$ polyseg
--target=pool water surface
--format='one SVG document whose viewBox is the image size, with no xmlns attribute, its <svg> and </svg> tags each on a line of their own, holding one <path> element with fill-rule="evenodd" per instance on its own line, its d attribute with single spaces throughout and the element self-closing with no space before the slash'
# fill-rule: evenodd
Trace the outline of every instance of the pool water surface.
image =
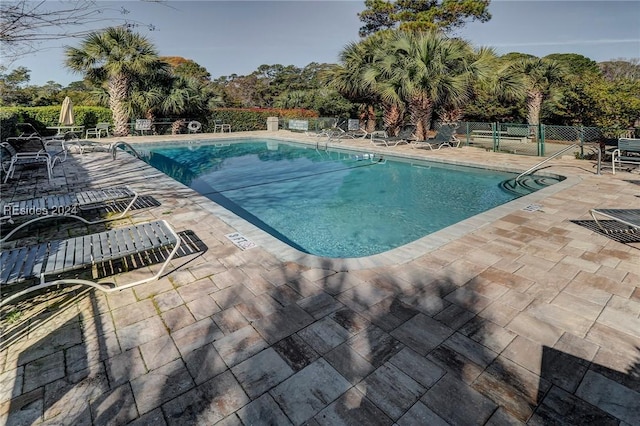
<svg viewBox="0 0 640 426">
<path fill-rule="evenodd" d="M 288 142 L 252 139 L 240 142 L 216 143 L 149 144 L 141 147 L 142 157 L 149 164 L 300 251 L 323 257 L 350 258 L 374 255 L 399 247 L 463 220 L 513 200 L 519 196 L 502 190 L 499 183 L 516 176 L 512 173 L 426 162 L 390 160 L 376 155 L 344 150 L 327 151 Z"/>
</svg>

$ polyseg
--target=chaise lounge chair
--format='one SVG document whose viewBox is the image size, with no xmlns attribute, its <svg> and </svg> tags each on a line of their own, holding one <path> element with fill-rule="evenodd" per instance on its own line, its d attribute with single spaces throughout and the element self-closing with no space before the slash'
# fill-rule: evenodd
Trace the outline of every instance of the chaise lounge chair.
<svg viewBox="0 0 640 426">
<path fill-rule="evenodd" d="M 342 122 L 337 119 L 333 119 L 329 126 L 326 126 L 327 122 L 316 122 L 315 126 L 325 125 L 325 127 L 319 128 L 315 130 L 309 130 L 307 121 L 307 127 L 304 131 L 306 136 L 319 137 L 326 137 L 330 139 L 337 136 L 345 131 L 341 128 Z M 289 124 L 289 128 L 292 129 L 291 125 L 291 121 L 302 121 L 300 120 L 290 120 Z"/>
<path fill-rule="evenodd" d="M 415 141 L 412 145 L 414 148 L 419 147 L 427 147 L 431 150 L 438 150 L 444 147 L 459 147 L 460 141 L 456 138 L 454 133 L 457 127 L 457 124 L 443 124 L 438 130 L 435 136 L 426 140 L 422 141 Z M 434 148 L 435 145 L 438 148 Z"/>
<path fill-rule="evenodd" d="M 415 141 L 414 133 L 416 129 L 416 125 L 405 125 L 400 131 L 397 136 L 392 137 L 388 137 L 386 132 L 373 132 L 370 136 L 372 144 L 379 146 L 394 147 L 401 143 L 408 143 L 411 141 Z"/>
<path fill-rule="evenodd" d="M 0 301 L 0 307 L 28 293 L 52 286 L 61 285 L 86 285 L 108 293 L 119 291 L 159 278 L 178 251 L 181 241 L 179 236 L 166 221 L 157 221 L 102 232 L 94 234 L 22 247 L 0 252 L 0 287 L 5 291 L 7 286 L 39 278 L 40 284 L 28 287 Z M 153 250 L 174 246 L 157 273 L 150 277 L 123 285 L 109 286 L 85 279 L 59 278 L 61 274 L 124 259 L 133 255 L 140 255 Z M 47 281 L 47 277 L 59 277 L 52 281 Z"/>
<path fill-rule="evenodd" d="M 51 136 L 42 136 L 34 126 L 30 123 L 16 123 L 16 128 L 20 131 L 20 135 L 6 138 L 6 140 L 12 142 L 25 141 L 33 139 L 40 139 L 45 143 L 51 141 L 55 141 L 64 140 L 65 138 L 69 139 L 77 135 L 69 133 L 70 134 L 58 134 Z"/>
<path fill-rule="evenodd" d="M 596 224 L 605 234 L 610 234 L 623 232 L 630 233 L 634 233 L 640 231 L 640 209 L 591 209 L 590 213 Z M 609 229 L 605 228 L 597 218 L 598 215 L 614 220 L 622 224 L 627 226 L 627 228 Z"/>
<path fill-rule="evenodd" d="M 0 238 L 0 242 L 5 242 L 19 230 L 24 228 L 35 222 L 46 219 L 60 217 L 77 219 L 87 224 L 95 224 L 107 221 L 119 219 L 125 216 L 139 197 L 138 193 L 125 186 L 96 190 L 90 190 L 60 195 L 53 195 L 13 202 L 0 202 L 0 219 L 12 222 L 13 217 L 34 217 L 26 222 L 21 224 Z M 84 211 L 131 199 L 128 205 L 120 214 L 106 219 L 91 221 L 77 215 Z"/>
<path fill-rule="evenodd" d="M 5 150 L 9 154 L 1 159 L 3 172 L 5 173 L 4 184 L 11 178 L 12 178 L 15 172 L 16 166 L 23 166 L 36 164 L 45 165 L 47 169 L 48 180 L 52 180 L 52 170 L 57 160 L 63 162 L 66 158 L 66 151 L 63 144 L 63 151 L 52 154 L 48 152 L 42 142 L 39 138 L 31 138 L 29 141 L 37 142 L 38 149 L 22 150 L 18 151 L 10 142 L 0 142 L 0 148 Z"/>
<path fill-rule="evenodd" d="M 363 139 L 371 134 L 364 129 L 360 127 L 360 119 L 348 119 L 346 129 L 339 127 L 337 131 L 332 135 L 332 137 L 339 140 L 348 138 L 353 139 Z"/>
</svg>

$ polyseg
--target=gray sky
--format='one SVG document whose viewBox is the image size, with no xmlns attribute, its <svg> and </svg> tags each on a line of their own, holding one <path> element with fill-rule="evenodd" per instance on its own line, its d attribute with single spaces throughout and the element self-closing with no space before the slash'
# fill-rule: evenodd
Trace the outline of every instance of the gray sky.
<svg viewBox="0 0 640 426">
<path fill-rule="evenodd" d="M 113 15 L 141 22 L 138 32 L 148 37 L 163 56 L 181 56 L 195 61 L 206 68 L 214 79 L 223 75 L 249 74 L 262 64 L 279 64 L 303 67 L 311 62 L 336 63 L 340 52 L 347 43 L 359 40 L 358 30 L 362 24 L 356 15 L 364 9 L 364 0 L 332 1 L 172 1 L 164 5 L 151 2 L 131 1 L 98 3 Z M 499 54 L 515 51 L 541 56 L 553 53 L 577 53 L 598 61 L 620 58 L 640 57 L 640 1 L 547 1 L 493 0 L 489 8 L 493 16 L 488 23 L 470 23 L 457 34 L 477 46 L 493 46 Z M 47 43 L 45 49 L 14 62 L 11 67 L 25 66 L 31 70 L 31 84 L 41 85 L 50 80 L 65 85 L 82 77 L 68 72 L 64 67 L 63 45 L 79 46 L 78 39 Z M 117 11 L 124 7 L 131 13 L 122 15 Z M 152 24 L 156 30 L 150 31 L 143 24 Z"/>
</svg>

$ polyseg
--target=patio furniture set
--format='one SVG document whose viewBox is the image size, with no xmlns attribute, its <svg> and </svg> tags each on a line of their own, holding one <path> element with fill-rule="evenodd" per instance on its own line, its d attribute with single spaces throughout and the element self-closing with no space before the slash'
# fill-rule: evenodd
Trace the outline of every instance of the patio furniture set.
<svg viewBox="0 0 640 426">
<path fill-rule="evenodd" d="M 167 220 L 158 220 L 60 240 L 44 241 L 39 243 L 7 248 L 10 240 L 39 222 L 47 220 L 74 219 L 90 225 L 117 220 L 129 215 L 140 195 L 129 187 L 111 187 L 54 195 L 48 195 L 16 201 L 0 198 L 0 308 L 27 294 L 52 286 L 65 286 L 84 285 L 106 292 L 115 292 L 158 279 L 181 248 L 182 238 L 172 227 Z M 17 166 L 44 166 L 51 182 L 53 166 L 66 158 L 66 152 L 52 152 L 45 141 L 38 136 L 24 135 L 0 143 L 5 184 L 12 179 Z M 133 256 L 144 260 L 142 265 L 136 264 L 135 268 L 161 262 L 159 270 L 147 277 L 125 284 L 114 285 L 97 282 L 78 274 L 97 265 L 117 265 L 125 259 Z M 120 213 L 91 220 L 85 217 L 87 212 L 102 208 Z M 26 146 L 26 142 L 30 143 L 27 151 L 18 148 Z M 61 141 L 64 148 L 64 139 L 51 139 L 57 142 Z M 112 270 L 117 271 L 119 267 L 113 266 Z"/>
</svg>

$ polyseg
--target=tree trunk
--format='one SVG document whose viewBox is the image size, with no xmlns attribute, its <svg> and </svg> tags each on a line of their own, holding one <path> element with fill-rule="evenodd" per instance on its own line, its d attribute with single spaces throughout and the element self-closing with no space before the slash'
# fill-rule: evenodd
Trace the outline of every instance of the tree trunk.
<svg viewBox="0 0 640 426">
<path fill-rule="evenodd" d="M 404 112 L 400 106 L 393 104 L 384 103 L 383 106 L 383 119 L 384 123 L 388 136 L 397 136 L 399 129 L 404 119 Z"/>
<path fill-rule="evenodd" d="M 409 106 L 412 123 L 416 125 L 416 132 L 415 134 L 418 140 L 426 140 L 428 137 L 428 132 L 430 128 L 430 124 L 433 111 L 433 104 L 429 98 L 423 94 L 413 97 L 410 101 Z"/>
<path fill-rule="evenodd" d="M 370 133 L 374 132 L 376 129 L 376 116 L 375 109 L 374 105 L 370 104 L 369 103 L 366 107 L 366 121 L 365 130 Z"/>
<path fill-rule="evenodd" d="M 528 124 L 536 126 L 540 123 L 540 116 L 541 108 L 543 100 L 543 96 L 541 92 L 537 91 L 532 91 L 527 94 L 527 99 L 528 117 L 527 115 Z"/>
<path fill-rule="evenodd" d="M 447 109 L 442 111 L 440 115 L 441 121 L 447 123 L 454 123 L 460 121 L 461 118 L 463 114 L 463 110 L 461 108 L 457 108 L 451 107 L 453 108 Z"/>
<path fill-rule="evenodd" d="M 151 128 L 151 132 L 154 136 L 158 134 L 155 124 L 153 124 L 156 120 L 155 114 L 153 109 L 148 109 L 145 115 L 146 119 L 150 120 L 152 124 Z"/>
<path fill-rule="evenodd" d="M 180 119 L 173 122 L 171 132 L 172 130 L 172 135 L 174 135 L 182 133 L 182 129 L 186 127 L 187 123 L 185 119 Z"/>
<path fill-rule="evenodd" d="M 114 124 L 114 136 L 126 136 L 130 135 L 129 120 L 125 103 L 128 91 L 128 79 L 123 75 L 111 77 L 108 84 L 109 106 L 112 112 Z"/>
</svg>

